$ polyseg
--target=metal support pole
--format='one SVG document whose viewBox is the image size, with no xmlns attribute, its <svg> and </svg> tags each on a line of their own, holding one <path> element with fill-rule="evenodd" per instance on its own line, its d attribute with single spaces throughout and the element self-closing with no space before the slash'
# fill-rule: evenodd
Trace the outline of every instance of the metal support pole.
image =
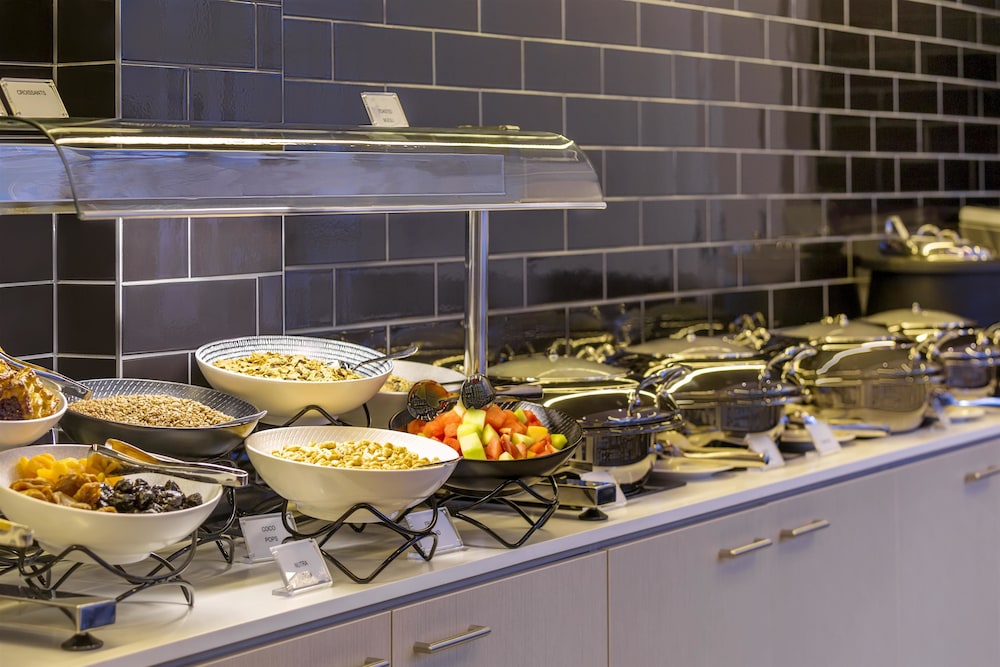
<svg viewBox="0 0 1000 667">
<path fill-rule="evenodd" d="M 465 311 L 466 323 L 465 370 L 467 376 L 478 374 L 486 375 L 488 288 L 488 211 L 470 211 L 468 215 L 468 233 L 466 255 L 467 283 L 467 297 Z"/>
</svg>

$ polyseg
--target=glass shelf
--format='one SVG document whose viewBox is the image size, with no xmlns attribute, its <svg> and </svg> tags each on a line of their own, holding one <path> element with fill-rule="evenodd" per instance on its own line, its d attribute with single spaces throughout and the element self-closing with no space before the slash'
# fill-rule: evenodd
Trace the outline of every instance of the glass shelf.
<svg viewBox="0 0 1000 667">
<path fill-rule="evenodd" d="M 4 118 L 0 118 L 0 213 L 75 212 L 82 219 L 267 215 L 353 212 L 459 211 L 547 208 L 605 208 L 603 198 L 593 166 L 573 141 L 555 133 L 523 131 L 506 127 L 439 129 L 422 128 L 344 127 L 332 129 L 152 123 L 117 120 Z"/>
</svg>

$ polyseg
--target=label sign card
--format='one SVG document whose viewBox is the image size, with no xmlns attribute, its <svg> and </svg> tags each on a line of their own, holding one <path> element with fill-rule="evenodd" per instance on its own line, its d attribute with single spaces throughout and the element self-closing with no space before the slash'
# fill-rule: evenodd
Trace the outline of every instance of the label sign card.
<svg viewBox="0 0 1000 667">
<path fill-rule="evenodd" d="M 290 534 L 282 520 L 281 512 L 260 515 L 240 517 L 239 521 L 247 552 L 247 561 L 256 562 L 272 560 L 271 547 L 281 545 Z M 293 517 L 289 514 L 284 518 L 294 531 L 295 525 Z"/>
<path fill-rule="evenodd" d="M 447 508 L 438 508 L 437 513 L 437 518 L 432 532 L 437 536 L 437 547 L 434 554 L 439 554 L 462 549 L 464 544 L 454 525 Z M 409 529 L 418 532 L 426 529 L 434 518 L 434 509 L 408 513 L 404 519 Z M 421 539 L 418 543 L 420 547 L 425 553 L 429 552 L 433 545 L 433 538 L 429 536 Z M 422 559 L 421 555 L 416 552 L 409 552 L 408 558 Z"/>
<path fill-rule="evenodd" d="M 837 452 L 841 450 L 841 446 L 839 441 L 834 432 L 826 422 L 815 419 L 806 419 L 804 424 L 813 442 L 816 451 L 821 455 L 825 455 Z"/>
<path fill-rule="evenodd" d="M 290 596 L 313 589 L 331 585 L 332 579 L 325 559 L 317 542 L 313 538 L 295 541 L 272 547 L 271 551 L 278 566 L 285 585 L 281 588 L 273 589 L 274 595 Z"/>
<path fill-rule="evenodd" d="M 1 78 L 0 87 L 11 111 L 12 115 L 31 118 L 67 118 L 68 114 L 53 80 L 46 80 L 15 78 Z"/>
<path fill-rule="evenodd" d="M 363 92 L 361 95 L 372 125 L 383 127 L 409 127 L 408 122 L 400 102 L 396 93 Z"/>
<path fill-rule="evenodd" d="M 751 451 L 767 454 L 768 458 L 766 467 L 760 470 L 765 470 L 784 466 L 785 462 L 783 457 L 774 440 L 768 435 L 764 433 L 753 433 L 745 435 L 745 441 Z"/>
</svg>

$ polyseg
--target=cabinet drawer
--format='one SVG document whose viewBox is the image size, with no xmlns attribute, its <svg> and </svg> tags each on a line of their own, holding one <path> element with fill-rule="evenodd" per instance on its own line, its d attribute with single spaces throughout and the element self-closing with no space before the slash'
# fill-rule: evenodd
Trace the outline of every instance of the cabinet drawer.
<svg viewBox="0 0 1000 667">
<path fill-rule="evenodd" d="M 434 598 L 393 611 L 393 667 L 463 665 L 510 667 L 514 665 L 573 665 L 577 667 L 607 666 L 607 630 L 606 553 L 598 552 L 458 592 Z"/>
<path fill-rule="evenodd" d="M 371 667 L 388 665 L 391 651 L 391 619 L 389 611 L 351 622 L 319 630 L 203 663 L 199 663 L 199 667 L 273 667 L 277 665 L 323 665 L 327 667 Z"/>
</svg>

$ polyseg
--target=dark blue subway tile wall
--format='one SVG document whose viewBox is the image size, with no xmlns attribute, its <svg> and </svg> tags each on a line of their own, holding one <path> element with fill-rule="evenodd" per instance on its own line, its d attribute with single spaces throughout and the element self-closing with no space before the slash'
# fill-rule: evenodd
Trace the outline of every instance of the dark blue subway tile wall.
<svg viewBox="0 0 1000 667">
<path fill-rule="evenodd" d="M 281 272 L 283 265 L 282 238 L 282 226 L 280 217 L 246 217 L 242 218 L 215 218 L 191 219 L 191 273 L 194 277 Z"/>
<path fill-rule="evenodd" d="M 3 349 L 14 356 L 29 356 L 53 352 L 54 308 L 54 286 L 49 282 L 45 284 L 6 285 L 0 288 L 0 307 L 3 313 L 18 314 L 0 319 L 0 333 Z"/>
<path fill-rule="evenodd" d="M 666 2 L 655 0 L 132 0 L 121 4 L 121 80 L 115 81 L 113 25 L 108 24 L 109 0 L 67 0 L 33 3 L 0 0 L 0 38 L 0 76 L 57 77 L 72 112 L 140 119 L 327 125 L 368 123 L 359 93 L 369 90 L 397 92 L 412 125 L 506 124 L 567 134 L 587 150 L 608 199 L 607 211 L 503 211 L 489 215 L 491 349 L 513 339 L 525 350 L 566 333 L 664 309 L 697 308 L 712 319 L 760 308 L 774 325 L 815 319 L 830 312 L 860 313 L 864 274 L 854 275 L 853 251 L 878 240 L 884 217 L 897 212 L 911 228 L 928 221 L 953 228 L 962 204 L 1000 205 L 1000 4 L 993 0 L 714 0 Z M 117 242 L 112 228 L 60 220 L 57 240 L 51 216 L 0 219 L 10 238 L 55 262 L 29 266 L 15 260 L 0 267 L 0 299 L 26 289 L 51 293 L 30 312 L 59 311 L 59 362 L 90 371 L 115 354 L 115 333 L 99 329 L 62 300 L 66 288 L 96 294 L 96 311 L 115 314 L 115 242 L 122 243 L 125 303 L 121 333 L 129 368 L 176 378 L 197 376 L 187 355 L 197 343 L 234 332 L 304 332 L 384 343 L 415 340 L 461 356 L 467 221 L 459 214 L 301 216 L 269 220 L 155 220 L 124 223 Z M 11 333 L 7 319 L 0 321 L 0 335 L 23 342 L 37 333 Z M 53 352 L 44 341 L 26 346 L 37 356 Z M 87 263 L 66 249 L 87 248 Z M 56 275 L 83 284 L 55 286 Z M 52 33 L 54 16 L 65 29 Z"/>
<path fill-rule="evenodd" d="M 125 285 L 122 291 L 122 353 L 130 354 L 194 349 L 204 343 L 223 338 L 251 335 L 257 333 L 257 280 L 252 278 L 233 278 L 225 280 L 156 283 Z"/>
<path fill-rule="evenodd" d="M 187 219 L 144 219 L 122 226 L 122 268 L 123 278 L 125 282 L 186 278 L 190 275 L 188 224 Z"/>
</svg>

